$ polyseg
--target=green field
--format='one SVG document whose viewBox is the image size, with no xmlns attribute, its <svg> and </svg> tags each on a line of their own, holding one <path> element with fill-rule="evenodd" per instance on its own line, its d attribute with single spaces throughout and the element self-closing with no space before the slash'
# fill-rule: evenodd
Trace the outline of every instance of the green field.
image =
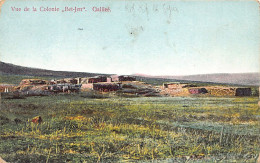
<svg viewBox="0 0 260 163">
<path fill-rule="evenodd" d="M 153 97 L 125 98 L 121 97 L 109 96 L 104 99 L 102 95 L 96 96 L 82 94 L 72 94 L 52 96 L 36 97 L 28 97 L 24 99 L 7 99 L 3 98 L 1 102 L 0 119 L 0 156 L 5 160 L 9 162 L 103 162 L 134 162 L 138 161 L 143 162 L 214 162 L 218 161 L 229 162 L 255 162 L 260 150 L 260 110 L 257 105 L 258 97 L 236 97 L 232 98 L 212 97 Z M 44 121 L 40 124 L 35 124 L 30 121 L 34 116 L 41 116 Z"/>
</svg>

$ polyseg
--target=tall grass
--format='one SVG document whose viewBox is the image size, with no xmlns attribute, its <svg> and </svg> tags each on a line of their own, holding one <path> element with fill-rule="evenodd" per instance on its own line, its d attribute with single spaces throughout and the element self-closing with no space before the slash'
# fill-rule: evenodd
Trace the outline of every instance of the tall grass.
<svg viewBox="0 0 260 163">
<path fill-rule="evenodd" d="M 112 162 L 135 161 L 178 161 L 182 162 L 187 161 L 232 161 L 236 160 L 242 162 L 246 161 L 253 162 L 259 152 L 260 135 L 259 130 L 259 116 L 260 111 L 257 105 L 257 98 L 253 97 L 239 98 L 202 98 L 184 98 L 180 97 L 176 98 L 102 98 L 96 99 L 88 96 L 76 95 L 68 95 L 64 96 L 32 97 L 25 99 L 15 99 L 3 100 L 0 119 L 0 149 L 1 157 L 10 162 Z M 41 116 L 44 121 L 40 124 L 35 124 L 30 121 L 35 116 Z"/>
</svg>

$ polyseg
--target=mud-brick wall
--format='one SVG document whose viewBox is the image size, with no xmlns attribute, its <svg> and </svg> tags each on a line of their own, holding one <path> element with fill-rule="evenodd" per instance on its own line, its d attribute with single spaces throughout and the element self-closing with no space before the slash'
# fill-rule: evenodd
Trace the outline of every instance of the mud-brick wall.
<svg viewBox="0 0 260 163">
<path fill-rule="evenodd" d="M 237 89 L 233 88 L 207 88 L 209 94 L 215 96 L 235 96 L 235 90 Z"/>
<path fill-rule="evenodd" d="M 237 88 L 235 94 L 235 96 L 251 96 L 252 95 L 252 91 L 251 88 Z"/>
</svg>

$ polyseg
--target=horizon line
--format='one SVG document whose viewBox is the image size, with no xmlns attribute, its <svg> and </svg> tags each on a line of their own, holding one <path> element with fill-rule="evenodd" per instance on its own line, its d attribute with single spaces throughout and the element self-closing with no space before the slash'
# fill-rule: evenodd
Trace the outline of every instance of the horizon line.
<svg viewBox="0 0 260 163">
<path fill-rule="evenodd" d="M 125 75 L 138 76 L 155 77 L 177 77 L 190 76 L 205 75 L 228 74 L 249 74 L 256 73 L 260 74 L 260 72 L 229 72 L 221 72 L 200 74 L 199 73 L 197 74 L 180 75 L 153 75 L 141 73 L 124 74 L 109 73 L 97 72 L 88 72 L 78 71 L 62 70 L 53 70 L 47 69 L 36 67 L 25 66 L 13 64 L 14 63 L 0 61 L 0 63 L 3 63 L 12 65 L 26 68 L 37 69 L 50 71 L 59 72 L 69 72 L 82 73 L 99 74 L 116 75 Z"/>
</svg>

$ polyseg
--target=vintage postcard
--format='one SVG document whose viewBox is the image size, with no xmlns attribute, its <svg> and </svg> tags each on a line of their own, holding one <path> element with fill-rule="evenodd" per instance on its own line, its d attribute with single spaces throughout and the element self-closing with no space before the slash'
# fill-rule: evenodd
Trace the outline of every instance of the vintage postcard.
<svg viewBox="0 0 260 163">
<path fill-rule="evenodd" d="M 37 162 L 50 163 L 55 162 L 59 163 L 68 162 L 74 163 L 89 162 L 164 162 L 260 162 L 260 125 L 259 92 L 260 80 L 259 64 L 260 24 L 259 1 L 247 0 L 123 0 L 0 0 L 0 90 L 1 94 L 0 109 L 0 163 L 33 163 Z"/>
</svg>

